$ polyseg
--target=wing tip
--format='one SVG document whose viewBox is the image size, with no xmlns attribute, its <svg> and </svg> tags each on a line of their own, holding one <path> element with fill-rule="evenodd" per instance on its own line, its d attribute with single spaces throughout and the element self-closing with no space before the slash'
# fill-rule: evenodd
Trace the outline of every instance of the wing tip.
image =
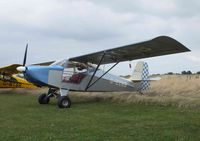
<svg viewBox="0 0 200 141">
<path fill-rule="evenodd" d="M 191 50 L 181 43 L 175 39 L 169 36 L 164 35 L 160 35 L 162 36 L 159 36 L 151 40 L 155 40 L 161 42 L 166 42 L 174 44 L 178 47 L 179 47 L 178 50 L 179 48 L 181 52 L 191 52 Z"/>
</svg>

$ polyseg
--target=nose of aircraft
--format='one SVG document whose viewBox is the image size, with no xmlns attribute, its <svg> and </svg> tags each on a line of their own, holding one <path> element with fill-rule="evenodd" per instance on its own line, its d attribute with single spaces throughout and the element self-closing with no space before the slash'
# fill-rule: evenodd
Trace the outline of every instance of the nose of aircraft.
<svg viewBox="0 0 200 141">
<path fill-rule="evenodd" d="M 50 86 L 59 87 L 62 79 L 62 76 L 64 68 L 63 67 L 58 65 L 44 66 L 35 66 L 37 65 L 31 66 L 26 66 L 27 52 L 28 48 L 28 44 L 27 43 L 24 56 L 23 65 L 16 68 L 19 72 L 24 74 L 24 78 L 30 82 L 38 86 Z"/>
<path fill-rule="evenodd" d="M 49 84 L 50 76 L 52 71 L 57 71 L 62 72 L 64 68 L 60 66 L 54 65 L 56 66 L 25 66 L 27 67 L 21 66 L 16 69 L 20 72 L 23 72 L 24 74 L 24 76 L 28 81 L 33 83 L 37 85 L 38 86 L 48 86 Z"/>
</svg>

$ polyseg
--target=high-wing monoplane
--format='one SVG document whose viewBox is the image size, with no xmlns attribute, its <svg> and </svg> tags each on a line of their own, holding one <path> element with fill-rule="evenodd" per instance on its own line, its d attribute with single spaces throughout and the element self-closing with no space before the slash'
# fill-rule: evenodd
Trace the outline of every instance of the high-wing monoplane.
<svg viewBox="0 0 200 141">
<path fill-rule="evenodd" d="M 138 59 L 158 56 L 178 53 L 191 51 L 183 45 L 177 41 L 169 37 L 165 36 L 160 36 L 151 40 L 129 45 L 106 50 L 101 51 L 76 57 L 70 58 L 55 62 L 48 66 L 35 65 L 25 66 L 26 60 L 27 48 L 26 48 L 23 66 L 18 67 L 17 70 L 24 73 L 24 77 L 29 81 L 34 84 L 38 86 L 45 86 L 49 87 L 48 93 L 40 95 L 38 100 L 40 104 L 48 104 L 50 99 L 50 98 L 54 96 L 58 98 L 58 104 L 57 102 L 59 108 L 69 108 L 71 104 L 70 98 L 68 96 L 69 91 L 85 91 L 89 92 L 94 91 L 141 91 L 145 90 L 149 87 L 148 68 L 147 63 L 143 62 L 139 62 L 136 67 L 130 79 L 126 79 L 109 73 L 118 63 L 125 61 L 130 61 Z M 113 64 L 107 71 L 100 69 L 100 65 Z"/>
</svg>

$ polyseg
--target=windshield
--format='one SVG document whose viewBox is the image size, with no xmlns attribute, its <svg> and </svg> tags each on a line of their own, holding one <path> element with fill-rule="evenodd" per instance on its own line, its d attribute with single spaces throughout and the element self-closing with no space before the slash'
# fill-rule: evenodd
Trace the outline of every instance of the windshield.
<svg viewBox="0 0 200 141">
<path fill-rule="evenodd" d="M 51 66 L 54 65 L 58 65 L 64 67 L 64 71 L 65 70 L 76 72 L 84 72 L 88 71 L 90 72 L 95 70 L 96 66 L 92 64 L 88 63 L 87 64 L 73 61 L 69 61 L 66 59 L 62 60 L 61 60 L 54 62 L 55 63 L 51 64 Z"/>
<path fill-rule="evenodd" d="M 61 66 L 65 68 L 67 67 L 68 61 L 67 59 L 62 59 L 64 60 L 60 60 L 55 62 L 50 65 L 50 66 L 57 65 Z"/>
</svg>

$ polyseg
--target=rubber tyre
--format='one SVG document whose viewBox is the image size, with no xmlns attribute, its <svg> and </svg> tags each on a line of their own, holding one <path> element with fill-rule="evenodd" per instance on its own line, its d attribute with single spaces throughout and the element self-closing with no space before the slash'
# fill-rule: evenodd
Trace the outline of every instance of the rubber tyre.
<svg viewBox="0 0 200 141">
<path fill-rule="evenodd" d="M 48 98 L 46 94 L 41 94 L 38 98 L 39 105 L 40 104 L 48 104 L 50 100 L 49 96 Z"/>
<path fill-rule="evenodd" d="M 59 108 L 70 108 L 71 104 L 71 101 L 69 97 L 65 96 L 62 96 L 58 97 L 58 103 L 57 103 Z"/>
</svg>

